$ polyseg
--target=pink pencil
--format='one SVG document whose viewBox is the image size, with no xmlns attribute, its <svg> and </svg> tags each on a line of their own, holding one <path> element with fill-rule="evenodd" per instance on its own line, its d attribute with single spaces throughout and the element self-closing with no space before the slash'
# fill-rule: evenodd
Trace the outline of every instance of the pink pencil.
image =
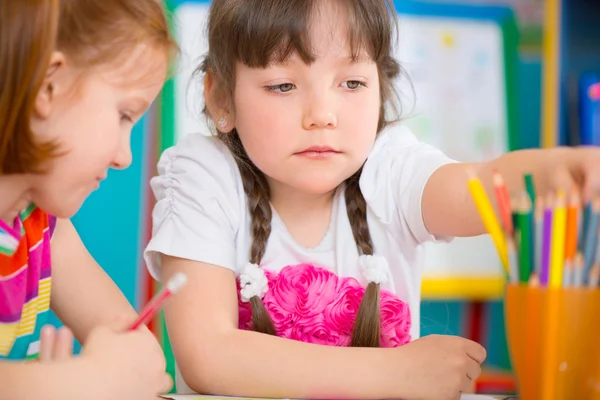
<svg viewBox="0 0 600 400">
<path fill-rule="evenodd" d="M 176 272 L 166 284 L 161 291 L 154 296 L 142 310 L 138 318 L 131 326 L 128 330 L 134 330 L 147 323 L 160 309 L 163 303 L 172 295 L 176 293 L 187 283 L 187 278 L 185 274 Z"/>
</svg>

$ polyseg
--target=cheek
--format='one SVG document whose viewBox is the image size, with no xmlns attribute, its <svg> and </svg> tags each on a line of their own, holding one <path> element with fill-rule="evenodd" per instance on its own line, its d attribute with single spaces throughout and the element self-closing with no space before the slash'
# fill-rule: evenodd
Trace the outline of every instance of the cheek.
<svg viewBox="0 0 600 400">
<path fill-rule="evenodd" d="M 293 138 L 289 133 L 298 130 L 298 126 L 293 126 L 296 119 L 292 114 L 297 107 L 290 105 L 280 99 L 266 99 L 256 95 L 253 101 L 240 96 L 235 101 L 236 110 L 235 125 L 246 150 L 253 161 L 258 166 L 268 164 L 275 161 L 279 155 L 287 154 L 293 146 Z"/>
</svg>

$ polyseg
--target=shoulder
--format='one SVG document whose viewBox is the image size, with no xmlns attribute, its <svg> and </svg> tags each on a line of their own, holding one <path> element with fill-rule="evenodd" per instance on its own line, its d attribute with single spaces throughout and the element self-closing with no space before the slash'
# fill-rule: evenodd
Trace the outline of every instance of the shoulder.
<svg viewBox="0 0 600 400">
<path fill-rule="evenodd" d="M 177 144 L 165 150 L 161 156 L 158 166 L 158 170 L 159 174 L 169 173 L 173 168 L 182 167 L 191 167 L 196 166 L 199 168 L 218 170 L 222 172 L 230 172 L 237 169 L 235 161 L 232 154 L 222 141 L 213 136 L 209 136 L 199 133 L 186 135 Z M 226 171 L 223 171 L 222 167 L 226 167 Z"/>
</svg>

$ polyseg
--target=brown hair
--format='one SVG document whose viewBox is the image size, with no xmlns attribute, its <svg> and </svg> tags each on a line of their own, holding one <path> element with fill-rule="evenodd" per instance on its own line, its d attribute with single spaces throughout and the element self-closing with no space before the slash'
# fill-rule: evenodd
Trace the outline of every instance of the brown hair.
<svg viewBox="0 0 600 400">
<path fill-rule="evenodd" d="M 295 53 L 307 64 L 314 61 L 308 34 L 310 21 L 319 0 L 213 0 L 210 11 L 208 25 L 208 54 L 196 73 L 210 73 L 215 83 L 215 100 L 232 109 L 236 61 L 251 67 L 264 68 L 274 61 L 283 61 Z M 338 0 L 347 9 L 349 20 L 349 43 L 352 57 L 357 58 L 360 51 L 366 50 L 377 66 L 380 84 L 381 104 L 378 127 L 378 132 L 387 124 L 385 112 L 387 106 L 395 110 L 393 80 L 400 74 L 400 67 L 392 56 L 396 19 L 392 0 Z M 248 199 L 253 240 L 250 251 L 250 262 L 260 264 L 271 230 L 271 208 L 269 198 L 269 187 L 265 176 L 250 160 L 235 129 L 228 133 L 217 132 L 217 136 L 227 145 L 237 162 Z M 357 347 L 380 347 L 380 286 L 369 282 L 360 306 L 353 331 L 351 345 Z M 373 247 L 367 222 L 367 207 L 359 186 L 362 168 L 345 182 L 345 197 L 348 215 L 359 252 L 365 255 L 373 255 Z M 261 299 L 255 296 L 251 301 L 254 330 L 276 336 L 276 331 Z M 206 108 L 205 113 L 210 117 Z"/>
<path fill-rule="evenodd" d="M 30 120 L 33 114 L 36 98 L 46 76 L 52 52 L 56 50 L 61 51 L 78 66 L 87 67 L 116 60 L 137 44 L 147 43 L 157 48 L 164 48 L 170 57 L 178 49 L 170 34 L 162 3 L 157 0 L 0 0 L 0 101 L 0 174 L 39 172 L 41 163 L 55 155 L 56 146 L 51 143 L 36 143 L 30 128 Z"/>
</svg>

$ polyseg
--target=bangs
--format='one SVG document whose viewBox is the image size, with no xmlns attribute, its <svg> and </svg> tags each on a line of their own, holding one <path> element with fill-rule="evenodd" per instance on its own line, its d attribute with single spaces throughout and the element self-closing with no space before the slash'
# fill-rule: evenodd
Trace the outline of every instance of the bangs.
<svg viewBox="0 0 600 400">
<path fill-rule="evenodd" d="M 339 17 L 339 21 L 344 23 L 347 30 L 347 41 L 351 58 L 355 63 L 364 52 L 376 63 L 391 52 L 391 39 L 395 33 L 396 19 L 389 1 L 373 0 L 245 0 L 243 6 L 235 7 L 232 24 L 234 28 L 228 33 L 233 36 L 228 43 L 235 43 L 237 48 L 231 50 L 237 61 L 253 68 L 264 68 L 273 63 L 283 63 L 295 54 L 308 65 L 317 58 L 310 41 L 311 26 L 325 7 L 325 2 L 335 10 Z"/>
</svg>

